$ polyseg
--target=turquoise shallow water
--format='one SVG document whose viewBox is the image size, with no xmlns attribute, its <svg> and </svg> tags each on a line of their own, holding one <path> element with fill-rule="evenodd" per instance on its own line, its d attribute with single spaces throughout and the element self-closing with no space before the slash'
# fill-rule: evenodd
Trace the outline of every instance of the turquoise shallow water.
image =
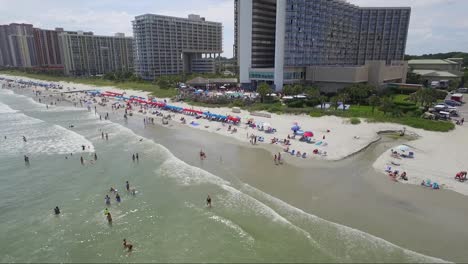
<svg viewBox="0 0 468 264">
<path fill-rule="evenodd" d="M 176 158 L 165 147 L 139 136 L 127 128 L 109 121 L 100 121 L 94 114 L 82 109 L 61 106 L 48 108 L 26 96 L 14 94 L 10 91 L 1 89 L 0 94 L 0 208 L 0 262 L 256 262 L 424 262 L 437 260 L 402 248 L 362 232 L 326 221 L 295 208 L 234 178 L 222 178 L 187 164 Z M 114 198 L 109 209 L 113 216 L 113 225 L 109 226 L 103 213 L 105 208 L 104 197 L 111 186 L 118 189 L 123 201 L 118 205 Z M 121 243 L 125 237 L 136 246 L 131 254 L 123 251 Z M 126 179 L 138 192 L 135 198 L 124 191 Z M 99 157 L 96 163 L 86 162 L 85 166 L 80 165 L 79 156 L 91 161 L 94 150 Z M 204 199 L 208 193 L 213 197 L 214 208 L 205 208 Z M 59 205 L 63 215 L 54 217 L 52 208 Z M 140 163 L 132 163 L 131 154 L 139 152 Z M 26 168 L 22 155 L 30 155 L 31 165 Z M 101 131 L 109 133 L 109 141 L 101 139 Z M 84 153 L 81 149 L 81 144 L 87 146 Z M 29 140 L 23 143 L 22 135 Z"/>
</svg>

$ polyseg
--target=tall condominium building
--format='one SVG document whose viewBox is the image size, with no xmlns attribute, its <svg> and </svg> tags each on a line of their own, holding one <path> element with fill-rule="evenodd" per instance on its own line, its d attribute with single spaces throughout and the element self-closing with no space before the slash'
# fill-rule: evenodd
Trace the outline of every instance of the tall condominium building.
<svg viewBox="0 0 468 264">
<path fill-rule="evenodd" d="M 119 33 L 114 36 L 98 36 L 91 33 L 84 33 L 80 32 L 64 32 L 59 35 L 60 51 L 63 61 L 65 74 L 81 76 L 100 75 L 110 72 L 121 71 L 133 71 L 133 39 L 130 37 L 125 37 L 123 33 Z"/>
<path fill-rule="evenodd" d="M 37 65 L 37 57 L 34 40 L 33 26 L 30 24 L 21 24 L 13 23 L 8 25 L 0 25 L 0 66 L 17 67 L 31 67 Z"/>
<path fill-rule="evenodd" d="M 63 69 L 63 61 L 60 52 L 59 34 L 63 33 L 65 31 L 61 28 L 57 28 L 54 30 L 49 30 L 37 28 L 34 28 L 34 39 L 37 57 L 37 63 L 39 67 L 48 68 L 52 68 Z"/>
<path fill-rule="evenodd" d="M 276 90 L 281 90 L 284 84 L 301 82 L 308 83 L 315 83 L 334 91 L 352 83 L 367 82 L 377 85 L 387 82 L 405 81 L 406 68 L 403 62 L 410 16 L 410 8 L 362 8 L 340 0 L 235 0 L 235 50 L 240 68 L 240 80 L 244 87 L 255 87 L 258 82 L 266 82 L 275 86 Z"/>
<path fill-rule="evenodd" d="M 151 80 L 158 76 L 197 72 L 214 72 L 215 58 L 222 53 L 222 23 L 205 21 L 205 19 L 197 15 L 191 15 L 187 18 L 181 18 L 149 14 L 137 16 L 133 22 L 132 20 L 135 43 L 135 71 L 141 78 Z"/>
</svg>

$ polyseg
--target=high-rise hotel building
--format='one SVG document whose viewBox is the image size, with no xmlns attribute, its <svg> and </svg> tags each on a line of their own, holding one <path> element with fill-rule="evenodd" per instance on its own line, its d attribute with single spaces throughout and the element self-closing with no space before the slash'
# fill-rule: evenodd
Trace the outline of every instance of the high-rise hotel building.
<svg viewBox="0 0 468 264">
<path fill-rule="evenodd" d="M 156 76 L 198 72 L 200 73 L 207 72 L 214 73 L 215 65 L 215 58 L 219 56 L 223 51 L 222 24 L 220 23 L 207 21 L 198 15 L 191 15 L 187 18 L 181 18 L 150 14 L 137 16 L 133 22 L 133 30 L 135 42 L 135 72 L 144 79 L 153 80 Z"/>
<path fill-rule="evenodd" d="M 240 80 L 244 87 L 255 87 L 258 82 L 266 82 L 273 85 L 277 90 L 281 90 L 284 84 L 301 82 L 306 83 L 315 83 L 327 90 L 334 91 L 353 83 L 365 82 L 377 85 L 387 82 L 405 82 L 407 68 L 404 62 L 403 63 L 411 11 L 409 7 L 367 8 L 353 5 L 343 0 L 235 0 L 235 37 L 234 52 L 240 67 Z"/>
</svg>

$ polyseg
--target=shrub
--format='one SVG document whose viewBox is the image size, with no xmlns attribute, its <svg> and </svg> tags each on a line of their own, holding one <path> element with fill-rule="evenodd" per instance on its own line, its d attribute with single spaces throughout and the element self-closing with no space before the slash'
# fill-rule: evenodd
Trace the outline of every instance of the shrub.
<svg viewBox="0 0 468 264">
<path fill-rule="evenodd" d="M 304 107 L 304 100 L 289 100 L 285 102 L 286 105 L 291 108 L 300 108 Z"/>
<path fill-rule="evenodd" d="M 354 117 L 350 119 L 350 123 L 354 125 L 357 125 L 361 123 L 361 120 L 358 118 Z"/>
<path fill-rule="evenodd" d="M 235 107 L 243 107 L 245 106 L 245 102 L 243 100 L 237 99 L 233 101 L 232 105 Z"/>
</svg>

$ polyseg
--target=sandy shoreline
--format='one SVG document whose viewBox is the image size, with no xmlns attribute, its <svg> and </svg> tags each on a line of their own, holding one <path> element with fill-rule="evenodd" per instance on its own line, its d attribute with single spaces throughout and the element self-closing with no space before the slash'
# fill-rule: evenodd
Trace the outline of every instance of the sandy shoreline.
<svg viewBox="0 0 468 264">
<path fill-rule="evenodd" d="M 171 105 L 205 111 L 207 109 L 213 113 L 238 116 L 242 118 L 242 122 L 237 128 L 237 133 L 231 133 L 228 129 L 228 125 L 224 126 L 218 122 L 195 118 L 187 115 L 171 113 L 172 117 L 171 126 L 176 129 L 185 126 L 211 133 L 215 133 L 233 138 L 245 144 L 249 144 L 249 136 L 253 134 L 264 137 L 265 141 L 257 146 L 264 148 L 273 153 L 281 153 L 286 162 L 301 166 L 302 164 L 307 166 L 308 160 L 338 161 L 358 153 L 380 139 L 379 133 L 383 131 L 399 131 L 403 129 L 402 125 L 386 123 L 367 123 L 364 119 L 360 125 L 351 125 L 347 119 L 331 116 L 316 118 L 304 115 L 283 115 L 271 114 L 271 118 L 253 116 L 248 112 L 243 110 L 239 113 L 233 113 L 231 108 L 209 108 L 194 107 L 184 103 L 170 102 Z M 429 180 L 437 182 L 444 188 L 468 195 L 468 183 L 461 183 L 454 180 L 454 175 L 459 171 L 468 170 L 467 165 L 462 158 L 468 154 L 468 150 L 460 146 L 468 146 L 467 127 L 458 127 L 455 131 L 444 133 L 431 132 L 419 129 L 407 128 L 407 133 L 416 135 L 420 138 L 408 144 L 414 147 L 415 159 L 394 160 L 387 152 L 378 158 L 373 165 L 375 169 L 385 175 L 385 167 L 390 166 L 396 170 L 407 172 L 409 179 L 407 183 L 419 185 L 423 180 Z M 270 144 L 272 138 L 285 139 L 288 135 L 292 135 L 291 127 L 297 122 L 304 131 L 312 131 L 316 142 L 327 142 L 319 146 L 292 139 L 289 149 L 307 153 L 308 158 L 304 159 L 289 155 L 282 150 L 286 147 L 280 144 Z M 96 90 L 122 93 L 123 91 L 114 87 L 97 87 L 80 84 L 60 82 L 64 89 L 59 91 L 74 90 Z M 255 122 L 268 123 L 278 131 L 273 134 L 268 134 L 249 127 L 244 123 L 247 118 L 254 118 Z M 128 94 L 147 98 L 148 92 L 132 91 L 124 91 Z M 17 80 L 28 80 L 28 78 L 4 75 L 0 76 Z M 159 118 L 149 114 L 144 115 L 134 110 L 135 117 L 140 116 L 154 117 L 159 122 Z M 328 154 L 325 156 L 312 154 L 315 149 Z M 186 118 L 186 125 L 182 125 L 178 120 L 182 117 Z M 197 122 L 197 126 L 189 125 L 192 121 Z M 395 167 L 392 162 L 401 165 Z M 83 100 L 84 94 L 79 94 Z M 170 112 L 162 111 L 166 114 Z"/>
</svg>

